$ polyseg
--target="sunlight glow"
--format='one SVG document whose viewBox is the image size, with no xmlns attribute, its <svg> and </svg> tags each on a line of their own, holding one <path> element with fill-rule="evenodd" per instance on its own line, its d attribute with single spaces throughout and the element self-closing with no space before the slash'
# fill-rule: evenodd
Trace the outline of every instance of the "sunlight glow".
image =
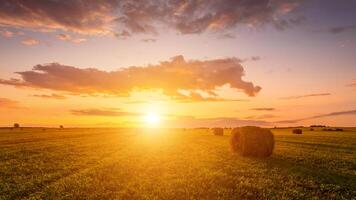
<svg viewBox="0 0 356 200">
<path fill-rule="evenodd" d="M 161 120 L 159 115 L 157 113 L 153 112 L 148 112 L 150 113 L 147 113 L 144 119 L 146 123 L 146 124 L 151 125 L 158 125 L 160 121 Z"/>
</svg>

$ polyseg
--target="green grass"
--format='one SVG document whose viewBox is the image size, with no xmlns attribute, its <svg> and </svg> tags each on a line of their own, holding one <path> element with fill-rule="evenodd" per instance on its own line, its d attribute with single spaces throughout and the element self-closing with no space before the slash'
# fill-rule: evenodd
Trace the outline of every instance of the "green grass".
<svg viewBox="0 0 356 200">
<path fill-rule="evenodd" d="M 317 130 L 312 132 L 305 129 L 302 135 L 291 134 L 291 129 L 273 129 L 277 143 L 272 157 L 263 159 L 240 157 L 229 150 L 229 136 L 213 136 L 208 130 L 166 130 L 145 132 L 135 129 L 45 129 L 47 130 L 26 128 L 21 130 L 0 129 L 0 199 L 175 199 L 179 200 L 184 199 L 356 199 L 356 129 L 350 129 L 343 132 L 328 132 Z"/>
</svg>

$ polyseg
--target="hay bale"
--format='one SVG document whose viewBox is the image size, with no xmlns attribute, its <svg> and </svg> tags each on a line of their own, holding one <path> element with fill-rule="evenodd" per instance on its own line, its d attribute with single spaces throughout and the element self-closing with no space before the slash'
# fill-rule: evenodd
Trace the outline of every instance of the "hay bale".
<svg viewBox="0 0 356 200">
<path fill-rule="evenodd" d="M 274 137 L 272 133 L 269 129 L 260 128 L 260 127 L 247 126 L 245 127 L 237 128 L 233 129 L 231 133 L 230 144 L 231 148 L 234 152 L 238 152 L 240 155 L 244 156 L 267 157 L 271 155 L 273 151 L 274 147 Z"/>
<path fill-rule="evenodd" d="M 293 129 L 292 133 L 293 131 L 293 134 L 302 134 L 302 129 Z"/>
<path fill-rule="evenodd" d="M 310 131 L 314 131 L 314 129 L 312 128 L 310 128 Z"/>
<path fill-rule="evenodd" d="M 214 135 L 219 136 L 223 136 L 224 135 L 224 131 L 223 128 L 213 128 L 212 130 Z"/>
</svg>

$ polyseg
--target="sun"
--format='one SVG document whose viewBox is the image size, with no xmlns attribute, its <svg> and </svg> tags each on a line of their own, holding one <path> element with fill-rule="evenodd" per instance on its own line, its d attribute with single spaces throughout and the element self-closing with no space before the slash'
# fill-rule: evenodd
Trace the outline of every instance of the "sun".
<svg viewBox="0 0 356 200">
<path fill-rule="evenodd" d="M 146 114 L 144 118 L 145 123 L 152 126 L 157 125 L 158 125 L 161 120 L 159 114 L 158 114 L 154 112 L 150 112 Z"/>
</svg>

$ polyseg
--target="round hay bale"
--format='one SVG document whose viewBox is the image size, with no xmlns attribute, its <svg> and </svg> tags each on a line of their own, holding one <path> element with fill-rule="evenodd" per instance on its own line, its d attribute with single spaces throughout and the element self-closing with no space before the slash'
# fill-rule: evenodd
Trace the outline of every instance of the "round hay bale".
<svg viewBox="0 0 356 200">
<path fill-rule="evenodd" d="M 247 126 L 245 127 L 237 128 L 233 129 L 231 133 L 230 144 L 231 148 L 234 152 L 238 152 L 240 155 L 244 156 L 267 157 L 271 155 L 273 151 L 274 147 L 274 136 L 270 130 L 258 127 Z"/>
<path fill-rule="evenodd" d="M 302 129 L 293 129 L 292 133 L 293 131 L 293 134 L 302 134 Z"/>
<path fill-rule="evenodd" d="M 219 136 L 223 136 L 224 135 L 224 131 L 223 128 L 213 128 L 212 130 L 214 135 Z"/>
</svg>

